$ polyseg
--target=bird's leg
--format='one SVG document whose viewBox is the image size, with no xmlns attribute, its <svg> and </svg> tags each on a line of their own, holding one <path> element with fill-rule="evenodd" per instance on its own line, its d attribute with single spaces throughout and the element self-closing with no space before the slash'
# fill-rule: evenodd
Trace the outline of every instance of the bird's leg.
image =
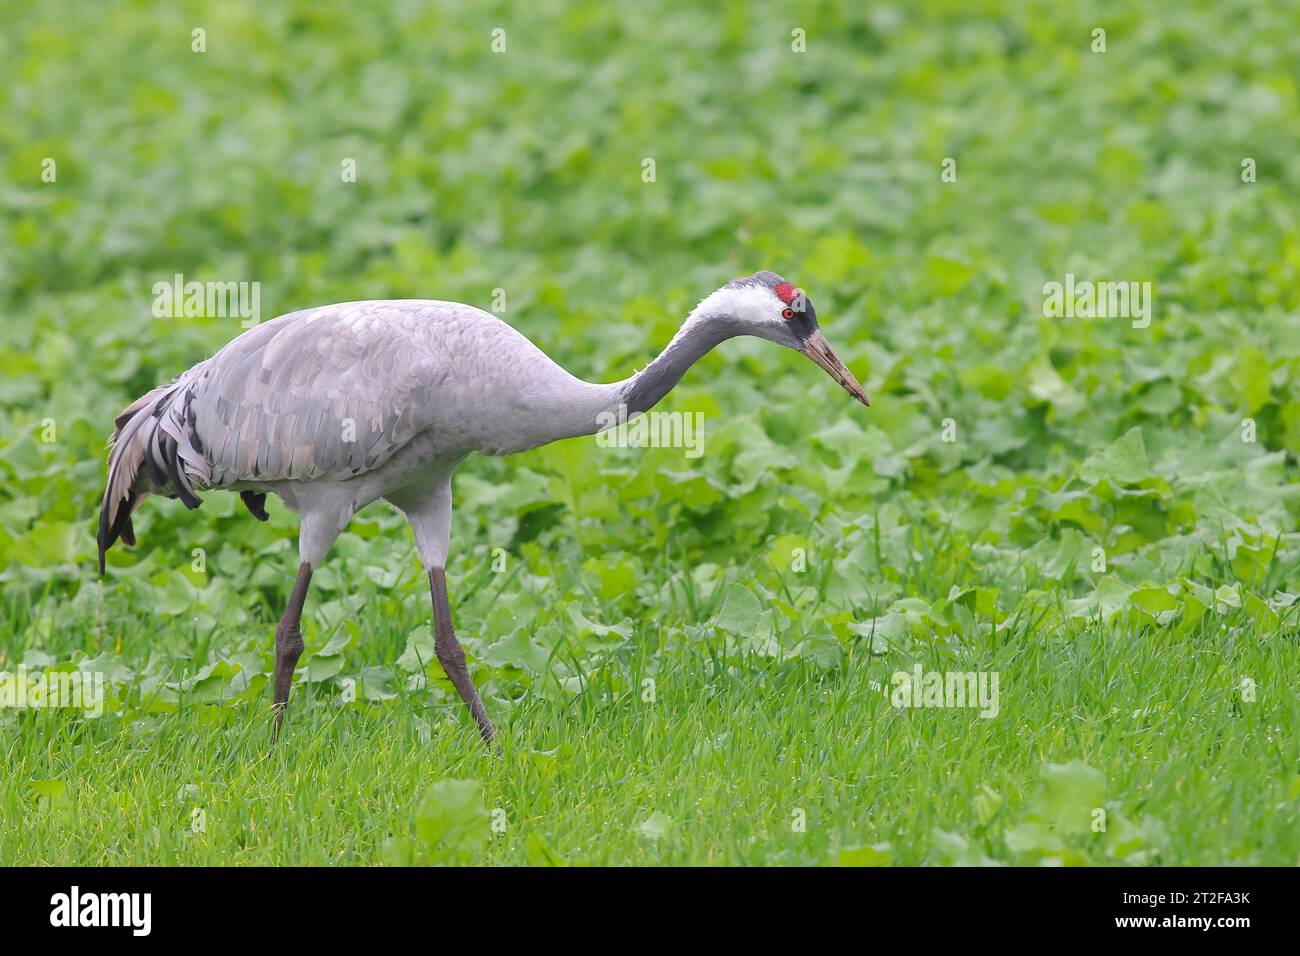
<svg viewBox="0 0 1300 956">
<path fill-rule="evenodd" d="M 285 612 L 276 629 L 276 646 L 274 684 L 273 744 L 279 737 L 295 668 L 304 647 L 300 626 L 301 616 L 312 574 L 312 567 L 307 563 L 302 562 Z"/>
<path fill-rule="evenodd" d="M 435 652 L 444 670 L 464 701 L 475 721 L 484 740 L 490 742 L 493 738 L 495 731 L 468 673 L 464 650 L 454 634 L 445 577 L 445 568 L 435 567 L 428 572 L 433 605 L 435 632 Z"/>
</svg>

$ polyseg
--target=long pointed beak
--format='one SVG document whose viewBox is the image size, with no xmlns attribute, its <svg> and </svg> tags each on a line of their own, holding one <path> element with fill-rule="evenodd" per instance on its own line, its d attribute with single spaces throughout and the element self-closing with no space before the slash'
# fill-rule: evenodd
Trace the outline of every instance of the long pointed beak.
<svg viewBox="0 0 1300 956">
<path fill-rule="evenodd" d="M 870 401 L 853 375 L 838 357 L 819 329 L 804 340 L 802 351 L 823 369 L 853 397 L 866 406 L 870 407 Z"/>
</svg>

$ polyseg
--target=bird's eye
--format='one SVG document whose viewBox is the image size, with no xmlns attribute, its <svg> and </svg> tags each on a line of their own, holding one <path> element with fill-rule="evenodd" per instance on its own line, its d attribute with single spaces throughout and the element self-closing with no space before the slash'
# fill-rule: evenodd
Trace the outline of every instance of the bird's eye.
<svg viewBox="0 0 1300 956">
<path fill-rule="evenodd" d="M 794 313 L 793 309 L 789 308 L 785 308 L 782 313 L 783 317 L 788 320 L 794 318 Z"/>
</svg>

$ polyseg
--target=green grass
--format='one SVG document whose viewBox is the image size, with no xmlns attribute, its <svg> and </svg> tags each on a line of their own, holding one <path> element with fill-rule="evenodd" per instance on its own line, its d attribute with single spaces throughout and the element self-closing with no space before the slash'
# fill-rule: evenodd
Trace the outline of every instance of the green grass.
<svg viewBox="0 0 1300 956">
<path fill-rule="evenodd" d="M 0 707 L 0 861 L 23 863 L 745 862 L 764 863 L 1285 864 L 1300 863 L 1300 216 L 1300 108 L 1285 5 L 947 2 L 906 5 L 730 3 L 412 5 L 362 14 L 345 3 L 116 5 L 57 0 L 5 11 L 0 78 L 0 671 L 104 674 L 105 716 Z M 495 308 L 576 375 L 608 382 L 646 364 L 697 300 L 730 277 L 773 268 L 807 290 L 829 339 L 874 400 L 862 409 L 803 358 L 760 341 L 730 341 L 695 367 L 660 409 L 706 416 L 703 455 L 567 441 L 506 460 L 470 459 L 458 474 L 448 584 L 458 629 L 504 742 L 499 759 L 481 745 L 432 655 L 427 587 L 401 516 L 379 505 L 361 512 L 313 579 L 285 744 L 267 758 L 272 635 L 296 568 L 294 520 L 275 500 L 260 525 L 229 494 L 209 493 L 199 511 L 151 498 L 137 515 L 138 548 L 115 548 L 99 581 L 93 535 L 111 420 L 130 400 L 216 350 L 241 330 L 235 317 L 153 318 L 154 282 L 260 282 L 262 317 L 358 297 L 438 297 Z M 1045 285 L 1066 279 L 1152 283 L 1151 323 L 1045 316 Z M 922 669 L 999 675 L 999 713 L 891 705 L 892 675 Z M 507 53 L 490 52 L 494 28 L 508 29 Z M 191 52 L 193 28 L 207 29 L 207 53 Z"/>
<path fill-rule="evenodd" d="M 1005 828 L 1023 822 L 1042 761 L 1058 754 L 1077 754 L 1105 773 L 1111 813 L 1161 820 L 1160 863 L 1295 864 L 1295 817 L 1278 811 L 1294 800 L 1296 781 L 1261 779 L 1260 770 L 1294 758 L 1295 703 L 1285 704 L 1287 724 L 1270 724 L 1266 705 L 1246 709 L 1224 688 L 1223 673 L 1255 673 L 1271 693 L 1286 693 L 1284 662 L 1251 644 L 1225 656 L 1211 641 L 1197 640 L 1171 665 L 1153 650 L 1136 650 L 1131 635 L 1085 633 L 1072 639 L 988 649 L 985 664 L 1001 671 L 1007 707 L 998 720 L 985 721 L 967 711 L 895 711 L 870 682 L 886 675 L 880 665 L 864 659 L 834 676 L 751 661 L 721 673 L 702 648 L 679 654 L 675 666 L 658 677 L 655 703 L 596 684 L 572 701 L 530 701 L 509 718 L 501 757 L 486 752 L 456 706 L 432 706 L 410 696 L 391 706 L 358 712 L 296 702 L 284 746 L 266 758 L 266 707 L 204 708 L 140 729 L 123 720 L 71 721 L 50 713 L 26 721 L 4 756 L 13 777 L 71 781 L 60 806 L 41 808 L 18 788 L 8 788 L 3 801 L 5 859 L 45 864 L 373 863 L 384 858 L 384 840 L 414 834 L 416 796 L 434 779 L 479 780 L 487 809 L 504 808 L 506 830 L 487 839 L 482 861 L 529 862 L 529 838 L 541 837 L 554 855 L 571 863 L 834 863 L 846 849 L 888 843 L 887 859 L 910 865 L 935 858 L 933 827 L 968 836 L 998 859 L 1032 862 L 1039 854 L 1006 851 Z M 1111 861 L 1103 835 L 1071 840 L 1085 859 Z M 972 801 L 987 787 L 1006 802 L 986 820 Z M 654 839 L 640 829 L 658 813 L 672 820 L 666 833 Z M 190 832 L 194 807 L 206 811 L 205 833 Z M 792 829 L 798 809 L 806 815 L 806 831 Z"/>
<path fill-rule="evenodd" d="M 196 704 L 146 720 L 147 690 L 126 690 L 127 716 L 88 720 L 53 709 L 10 716 L 4 760 L 11 780 L 61 782 L 6 787 L 0 797 L 0 855 L 9 860 L 45 864 L 373 863 L 387 861 L 745 864 L 1038 862 L 1205 864 L 1295 864 L 1298 775 L 1272 774 L 1268 768 L 1296 767 L 1294 653 L 1279 633 L 1226 640 L 1217 632 L 1187 634 L 1174 646 L 1149 634 L 1085 626 L 1050 635 L 1023 624 L 999 633 L 973 632 L 959 654 L 930 652 L 919 658 L 927 668 L 980 668 L 1000 675 L 1000 713 L 988 720 L 971 710 L 894 708 L 886 695 L 894 665 L 860 641 L 836 671 L 747 654 L 731 658 L 704 633 L 673 650 L 665 633 L 623 646 L 608 667 L 583 677 L 578 693 L 529 696 L 514 708 L 488 698 L 505 725 L 500 755 L 484 747 L 446 680 L 437 682 L 437 697 L 401 692 L 385 703 L 337 706 L 338 694 L 296 690 L 282 746 L 269 750 L 267 687 L 259 678 L 236 703 Z M 419 797 L 434 780 L 469 779 L 481 784 L 484 831 L 468 853 L 418 836 Z M 393 661 L 406 632 L 372 607 L 357 619 L 367 653 L 348 654 L 348 672 Z M 1031 828 L 1036 820 L 1092 814 L 1098 806 L 1108 811 L 1106 833 L 1076 830 L 1054 842 Z M 123 657 L 194 644 L 187 629 L 164 623 L 157 635 L 136 635 Z M 1099 777 L 1075 766 L 1062 793 L 1042 795 L 1044 763 L 1069 759 L 1089 764 Z M 1256 701 L 1246 704 L 1237 684 L 1244 674 L 1256 681 Z M 501 808 L 504 831 L 490 830 L 491 812 Z M 206 814 L 201 834 L 192 829 L 195 808 Z M 670 601 L 665 617 L 691 613 Z"/>
</svg>

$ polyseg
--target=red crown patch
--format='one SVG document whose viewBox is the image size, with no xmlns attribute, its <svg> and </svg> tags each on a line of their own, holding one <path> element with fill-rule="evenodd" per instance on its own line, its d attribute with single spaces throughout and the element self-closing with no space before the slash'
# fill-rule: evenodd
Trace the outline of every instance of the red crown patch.
<svg viewBox="0 0 1300 956">
<path fill-rule="evenodd" d="M 796 296 L 796 289 L 789 282 L 782 282 L 774 289 L 775 295 L 787 304 L 792 303 Z"/>
</svg>

